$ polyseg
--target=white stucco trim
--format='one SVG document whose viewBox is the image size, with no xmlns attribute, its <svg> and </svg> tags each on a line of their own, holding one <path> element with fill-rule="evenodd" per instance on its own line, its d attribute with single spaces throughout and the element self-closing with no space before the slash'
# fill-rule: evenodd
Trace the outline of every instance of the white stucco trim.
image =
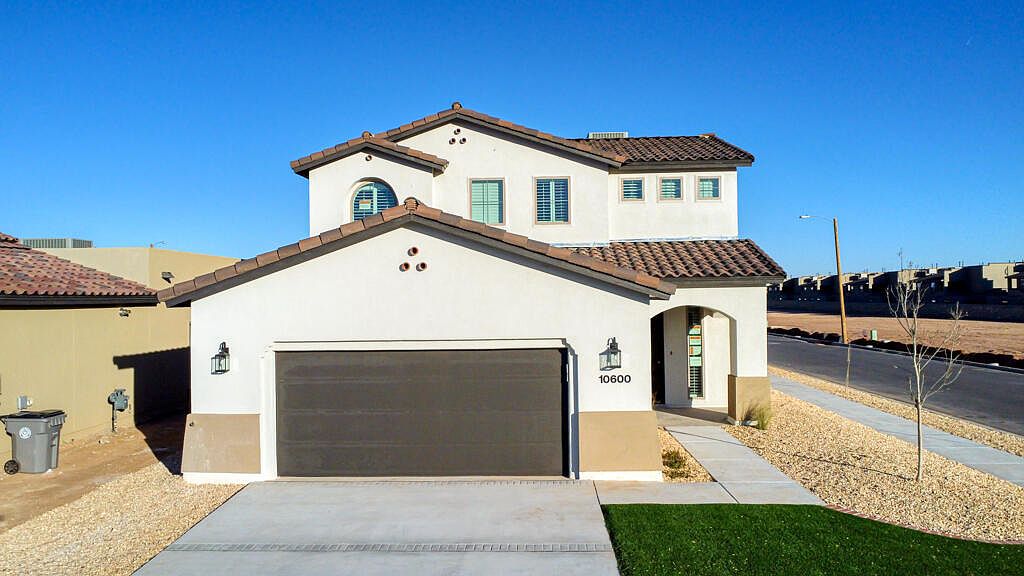
<svg viewBox="0 0 1024 576">
<path fill-rule="evenodd" d="M 483 350 L 504 349 L 565 348 L 569 354 L 567 382 L 567 404 L 564 416 L 569 438 L 567 458 L 570 478 L 579 479 L 579 453 L 578 430 L 576 426 L 578 410 L 576 376 L 572 367 L 574 351 L 564 338 L 529 338 L 523 339 L 384 340 L 273 342 L 259 358 L 261 407 L 260 424 L 260 447 L 261 473 L 253 476 L 257 480 L 278 479 L 276 428 L 276 353 L 295 351 L 422 350 Z M 195 482 L 205 482 L 198 478 Z"/>
<path fill-rule="evenodd" d="M 610 481 L 634 481 L 657 482 L 663 482 L 663 477 L 661 471 L 592 471 L 590 472 L 584 472 L 580 475 L 580 479 L 587 480 Z"/>
<path fill-rule="evenodd" d="M 493 339 L 414 340 L 370 340 L 322 342 L 308 341 L 276 342 L 267 349 L 275 352 L 284 351 L 310 351 L 407 350 L 476 350 L 511 349 L 566 348 L 567 344 L 563 338 L 530 338 L 509 340 Z"/>
<path fill-rule="evenodd" d="M 238 473 L 220 473 L 198 472 L 183 472 L 183 478 L 187 483 L 198 484 L 245 484 L 271 479 L 262 474 Z"/>
</svg>

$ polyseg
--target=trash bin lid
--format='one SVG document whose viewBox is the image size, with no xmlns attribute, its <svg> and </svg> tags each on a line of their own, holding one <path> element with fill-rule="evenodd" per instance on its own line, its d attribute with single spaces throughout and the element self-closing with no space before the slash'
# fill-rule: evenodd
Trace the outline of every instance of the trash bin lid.
<svg viewBox="0 0 1024 576">
<path fill-rule="evenodd" d="M 56 416 L 65 414 L 65 411 L 53 409 L 52 410 L 32 411 L 23 410 L 18 412 L 2 416 L 0 418 L 5 419 L 47 419 Z"/>
</svg>

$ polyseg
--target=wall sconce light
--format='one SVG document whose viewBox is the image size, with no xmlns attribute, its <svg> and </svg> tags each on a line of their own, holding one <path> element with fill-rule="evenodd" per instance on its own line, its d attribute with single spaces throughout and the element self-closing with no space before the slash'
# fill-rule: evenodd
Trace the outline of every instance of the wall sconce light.
<svg viewBox="0 0 1024 576">
<path fill-rule="evenodd" d="M 126 318 L 130 316 L 131 312 L 131 310 L 127 308 L 121 307 L 118 312 L 118 313 L 120 317 L 124 317 Z"/>
<path fill-rule="evenodd" d="M 164 271 L 162 272 L 161 273 L 161 278 L 165 281 L 169 283 L 174 279 L 174 276 L 172 272 L 168 271 Z"/>
<path fill-rule="evenodd" d="M 221 342 L 218 351 L 211 359 L 211 374 L 222 374 L 228 372 L 230 368 L 230 358 L 229 349 L 225 342 Z"/>
<path fill-rule="evenodd" d="M 616 339 L 613 337 L 608 340 L 607 347 L 604 351 L 599 354 L 600 362 L 600 371 L 606 371 L 621 368 L 621 352 L 617 343 Z"/>
</svg>

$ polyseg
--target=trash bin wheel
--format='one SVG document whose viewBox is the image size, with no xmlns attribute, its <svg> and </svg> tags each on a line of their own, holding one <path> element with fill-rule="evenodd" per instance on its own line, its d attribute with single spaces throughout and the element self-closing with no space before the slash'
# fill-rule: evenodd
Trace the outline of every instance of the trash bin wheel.
<svg viewBox="0 0 1024 576">
<path fill-rule="evenodd" d="M 5 462 L 3 467 L 5 474 L 12 475 L 17 474 L 20 469 L 20 466 L 18 462 L 12 459 Z"/>
</svg>

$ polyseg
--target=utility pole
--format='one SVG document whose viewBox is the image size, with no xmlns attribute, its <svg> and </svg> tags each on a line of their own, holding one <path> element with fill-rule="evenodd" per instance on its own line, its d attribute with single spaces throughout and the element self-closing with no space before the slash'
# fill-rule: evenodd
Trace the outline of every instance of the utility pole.
<svg viewBox="0 0 1024 576">
<path fill-rule="evenodd" d="M 836 259 L 837 281 L 837 286 L 840 309 L 841 331 L 840 337 L 843 344 L 849 344 L 846 318 L 845 303 L 844 284 L 841 265 L 838 226 L 838 218 L 832 217 Z M 824 219 L 818 216 L 805 215 L 799 215 L 799 219 Z"/>
<path fill-rule="evenodd" d="M 848 344 L 847 322 L 845 306 L 844 283 L 841 264 L 838 225 L 837 218 L 833 218 L 834 236 L 836 260 L 837 276 L 838 295 L 840 307 L 841 331 L 841 340 L 843 344 Z"/>
</svg>

